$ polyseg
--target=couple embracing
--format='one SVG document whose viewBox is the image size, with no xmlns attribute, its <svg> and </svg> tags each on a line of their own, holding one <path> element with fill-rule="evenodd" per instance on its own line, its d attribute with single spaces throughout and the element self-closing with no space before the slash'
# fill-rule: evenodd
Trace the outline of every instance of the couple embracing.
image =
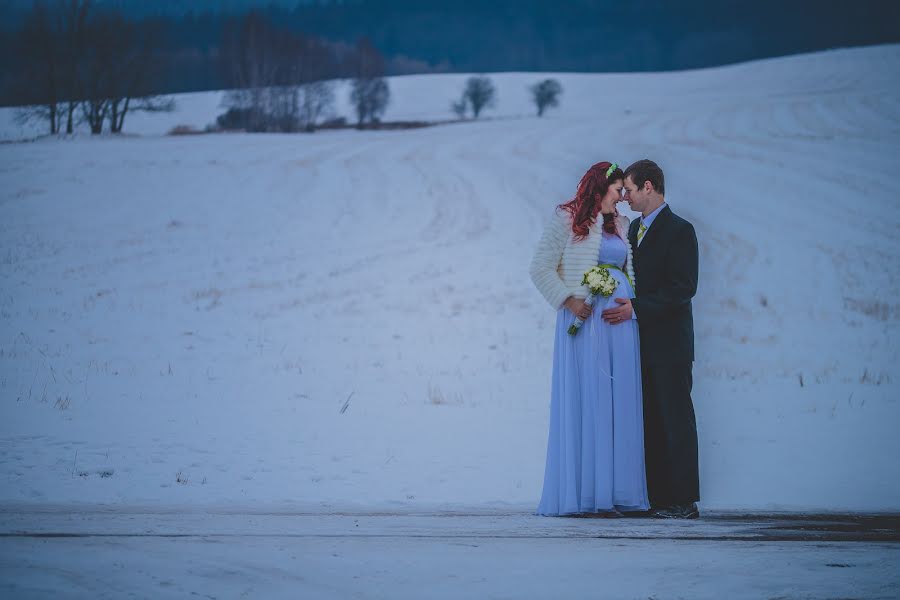
<svg viewBox="0 0 900 600">
<path fill-rule="evenodd" d="M 551 387 L 550 421 L 542 495 L 536 515 L 621 517 L 628 513 L 664 518 L 698 518 L 699 489 L 697 432 L 692 401 L 693 325 L 691 301 L 696 292 L 698 276 L 698 243 L 692 224 L 672 212 L 665 200 L 664 173 L 654 161 L 640 160 L 623 171 L 614 163 L 602 162 L 592 166 L 580 181 L 574 198 L 556 207 L 541 236 L 529 270 L 536 288 L 557 312 Z M 620 200 L 642 215 L 631 223 L 615 209 Z"/>
</svg>

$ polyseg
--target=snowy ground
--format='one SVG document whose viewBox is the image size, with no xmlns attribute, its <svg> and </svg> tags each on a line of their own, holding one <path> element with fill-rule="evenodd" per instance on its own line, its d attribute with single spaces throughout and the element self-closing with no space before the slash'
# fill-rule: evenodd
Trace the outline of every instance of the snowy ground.
<svg viewBox="0 0 900 600">
<path fill-rule="evenodd" d="M 686 73 L 626 75 L 561 75 L 564 105 L 542 120 L 529 115 L 525 90 L 538 74 L 498 74 L 499 102 L 491 120 L 406 131 L 173 137 L 162 135 L 177 123 L 203 125 L 214 120 L 219 94 L 190 95 L 178 114 L 135 117 L 126 127 L 134 136 L 37 140 L 0 146 L 0 505 L 252 506 L 275 510 L 373 508 L 397 510 L 477 508 L 529 511 L 538 501 L 545 453 L 554 314 L 530 284 L 526 268 L 545 216 L 572 193 L 583 171 L 595 161 L 655 158 L 666 171 L 669 203 L 696 225 L 701 245 L 701 283 L 695 306 L 697 345 L 694 400 L 700 429 L 702 509 L 900 511 L 898 470 L 900 255 L 900 79 L 900 46 L 883 46 L 780 59 Z M 392 79 L 395 104 L 387 118 L 446 118 L 464 77 L 443 75 Z M 6 110 L 0 117 L 5 138 L 22 136 Z"/>
<path fill-rule="evenodd" d="M 0 594 L 16 598 L 123 597 L 130 594 L 156 598 L 240 598 L 543 598 L 570 597 L 639 599 L 654 598 L 896 598 L 900 592 L 900 573 L 897 569 L 900 522 L 896 519 L 747 517 L 720 515 L 693 522 L 662 522 L 652 519 L 540 519 L 525 513 L 350 513 L 340 514 L 243 512 L 90 510 L 74 512 L 48 507 L 38 512 L 0 512 Z"/>
</svg>

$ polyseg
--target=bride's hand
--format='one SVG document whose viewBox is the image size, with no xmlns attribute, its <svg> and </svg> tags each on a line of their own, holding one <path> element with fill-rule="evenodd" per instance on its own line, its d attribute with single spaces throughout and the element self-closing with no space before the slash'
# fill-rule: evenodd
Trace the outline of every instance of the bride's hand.
<svg viewBox="0 0 900 600">
<path fill-rule="evenodd" d="M 585 303 L 583 299 L 573 297 L 569 297 L 565 303 L 565 307 L 569 309 L 573 314 L 585 321 L 591 314 L 593 309 L 593 307 Z"/>
</svg>

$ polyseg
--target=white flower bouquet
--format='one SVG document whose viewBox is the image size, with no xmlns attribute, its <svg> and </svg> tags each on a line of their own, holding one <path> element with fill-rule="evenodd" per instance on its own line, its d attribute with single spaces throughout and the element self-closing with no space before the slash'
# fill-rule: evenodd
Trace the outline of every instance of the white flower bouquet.
<svg viewBox="0 0 900 600">
<path fill-rule="evenodd" d="M 598 265 L 585 272 L 581 283 L 588 286 L 590 294 L 584 301 L 587 305 L 592 306 L 594 301 L 597 296 L 609 297 L 613 294 L 618 286 L 618 283 L 609 271 L 609 267 L 605 265 Z M 569 335 L 575 335 L 583 324 L 584 320 L 577 316 L 568 329 Z"/>
</svg>

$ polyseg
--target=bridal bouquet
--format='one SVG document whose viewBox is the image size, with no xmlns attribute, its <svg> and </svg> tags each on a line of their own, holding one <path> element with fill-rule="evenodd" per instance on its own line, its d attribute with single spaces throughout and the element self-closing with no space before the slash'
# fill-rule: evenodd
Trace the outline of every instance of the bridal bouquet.
<svg viewBox="0 0 900 600">
<path fill-rule="evenodd" d="M 584 301 L 587 305 L 592 306 L 596 296 L 610 297 L 618 287 L 618 283 L 610 273 L 608 267 L 602 265 L 598 265 L 585 272 L 581 284 L 587 285 L 590 291 L 590 295 Z M 575 335 L 585 321 L 579 317 L 576 318 L 567 330 L 570 335 Z"/>
</svg>

